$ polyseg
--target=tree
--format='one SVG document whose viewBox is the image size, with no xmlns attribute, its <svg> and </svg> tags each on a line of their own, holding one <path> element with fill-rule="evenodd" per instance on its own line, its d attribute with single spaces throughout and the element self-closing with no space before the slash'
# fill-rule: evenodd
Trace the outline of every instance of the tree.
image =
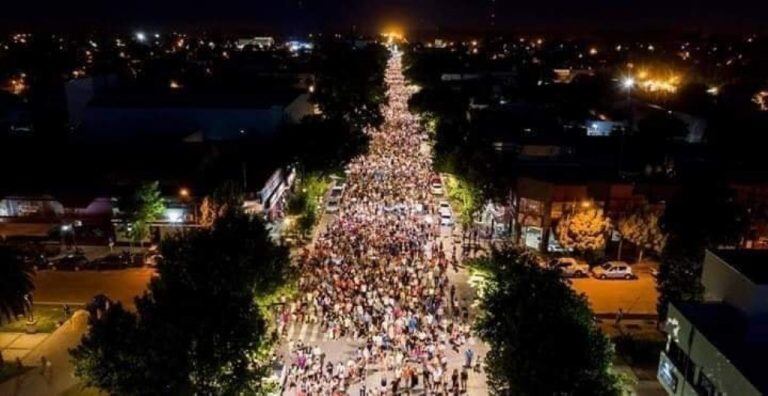
<svg viewBox="0 0 768 396">
<path fill-rule="evenodd" d="M 244 193 L 238 184 L 232 181 L 226 181 L 216 188 L 210 196 L 206 196 L 201 203 L 200 208 L 200 215 L 201 213 L 200 224 L 203 226 L 208 227 L 212 226 L 217 219 L 225 214 L 232 209 L 242 208 L 244 200 Z"/>
<path fill-rule="evenodd" d="M 150 227 L 150 223 L 161 218 L 165 211 L 165 203 L 163 198 L 159 189 L 159 182 L 156 181 L 152 182 L 144 183 L 136 189 L 134 193 L 121 199 L 118 205 L 120 209 L 126 216 L 128 235 L 136 242 L 141 242 L 149 236 Z"/>
<path fill-rule="evenodd" d="M 657 283 L 659 294 L 657 309 L 661 319 L 665 319 L 669 302 L 698 301 L 702 294 L 700 279 L 705 249 L 723 246 L 737 246 L 746 230 L 747 222 L 747 215 L 744 209 L 736 203 L 733 191 L 720 183 L 698 179 L 683 187 L 679 196 L 669 202 L 660 221 L 661 229 L 668 235 L 666 243 L 662 252 Z"/>
<path fill-rule="evenodd" d="M 644 250 L 648 249 L 660 254 L 666 241 L 666 236 L 662 231 L 659 224 L 659 213 L 655 211 L 648 205 L 644 205 L 635 210 L 628 216 L 622 218 L 618 223 L 618 230 L 622 238 L 627 240 L 634 244 L 638 250 L 638 262 L 642 261 Z"/>
<path fill-rule="evenodd" d="M 14 319 L 18 316 L 26 313 L 31 309 L 27 297 L 34 289 L 34 285 L 32 281 L 32 269 L 24 262 L 19 253 L 7 246 L 0 246 L 0 321 L 4 319 L 9 321 Z"/>
<path fill-rule="evenodd" d="M 556 234 L 558 241 L 563 248 L 567 249 L 571 249 L 581 254 L 602 250 L 605 246 L 606 242 L 606 235 L 610 228 L 610 220 L 603 215 L 603 210 L 595 207 L 592 202 L 588 206 L 584 207 L 584 205 L 568 213 L 558 221 L 556 228 Z"/>
<path fill-rule="evenodd" d="M 485 362 L 491 389 L 494 394 L 543 395 L 565 394 L 588 395 L 619 395 L 619 389 L 616 376 L 611 372 L 612 346 L 592 321 L 592 313 L 584 296 L 578 295 L 566 284 L 555 270 L 545 269 L 538 265 L 534 256 L 514 248 L 494 252 L 483 266 L 490 271 L 481 302 L 481 313 L 476 326 L 477 333 L 491 346 Z"/>
<path fill-rule="evenodd" d="M 112 394 L 133 395 L 160 394 L 263 394 L 269 390 L 264 380 L 268 370 L 268 352 L 273 339 L 268 333 L 263 310 L 258 301 L 271 295 L 282 286 L 290 275 L 288 250 L 272 243 L 262 221 L 233 209 L 217 219 L 211 228 L 201 228 L 176 237 L 162 244 L 163 261 L 158 267 L 159 276 L 151 281 L 148 292 L 136 300 L 137 313 L 125 312 L 118 303 L 98 304 L 90 319 L 91 330 L 72 351 L 76 372 L 86 385 L 97 387 Z"/>
</svg>

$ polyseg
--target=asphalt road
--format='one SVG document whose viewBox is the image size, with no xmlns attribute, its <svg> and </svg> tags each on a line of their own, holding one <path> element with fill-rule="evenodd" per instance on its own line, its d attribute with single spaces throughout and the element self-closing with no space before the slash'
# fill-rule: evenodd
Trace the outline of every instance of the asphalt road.
<svg viewBox="0 0 768 396">
<path fill-rule="evenodd" d="M 658 296 L 655 280 L 650 274 L 648 267 L 633 266 L 634 272 L 638 278 L 631 280 L 600 280 L 593 278 L 578 278 L 572 279 L 572 287 L 577 291 L 585 294 L 589 301 L 595 314 L 615 314 L 621 308 L 625 314 L 656 314 L 656 305 Z"/>
<path fill-rule="evenodd" d="M 34 281 L 35 285 L 34 302 L 41 302 L 87 304 L 95 295 L 104 294 L 113 299 L 121 302 L 130 309 L 134 308 L 134 297 L 139 295 L 145 291 L 150 280 L 155 271 L 150 268 L 130 268 L 132 269 L 101 271 L 39 271 L 36 275 Z"/>
</svg>

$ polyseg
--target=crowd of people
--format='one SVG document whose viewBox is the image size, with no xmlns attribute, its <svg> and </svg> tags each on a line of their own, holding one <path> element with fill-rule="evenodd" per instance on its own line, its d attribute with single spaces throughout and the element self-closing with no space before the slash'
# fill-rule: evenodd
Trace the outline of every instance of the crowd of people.
<svg viewBox="0 0 768 396">
<path fill-rule="evenodd" d="M 357 345 L 356 351 L 343 361 L 329 361 L 320 347 L 299 343 L 293 348 L 285 389 L 300 395 L 348 395 L 353 387 L 362 395 L 407 394 L 417 390 L 425 394 L 458 395 L 465 391 L 473 356 L 469 344 L 468 308 L 461 304 L 447 275 L 456 253 L 439 242 L 440 225 L 436 215 L 437 209 L 429 188 L 430 181 L 434 178 L 429 150 L 425 148 L 426 134 L 416 118 L 407 110 L 407 101 L 413 91 L 403 80 L 400 54 L 394 53 L 389 62 L 386 75 L 389 103 L 382 108 L 386 120 L 381 127 L 370 131 L 371 143 L 367 154 L 355 159 L 348 165 L 345 191 L 339 212 L 299 259 L 302 274 L 299 284 L 299 299 L 286 306 L 280 316 L 280 329 L 292 322 L 319 324 L 326 340 L 346 339 Z M 465 353 L 462 367 L 449 367 L 448 350 L 456 354 Z M 365 383 L 373 372 L 378 383 L 373 388 Z"/>
</svg>

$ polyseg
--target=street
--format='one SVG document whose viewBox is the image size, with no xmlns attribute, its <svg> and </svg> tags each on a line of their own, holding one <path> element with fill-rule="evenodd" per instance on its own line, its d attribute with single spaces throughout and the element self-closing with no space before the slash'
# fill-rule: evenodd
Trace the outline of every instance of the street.
<svg viewBox="0 0 768 396">
<path fill-rule="evenodd" d="M 401 68 L 401 55 L 395 51 L 389 61 L 386 74 L 389 102 L 382 110 L 386 120 L 379 129 L 368 131 L 371 137 L 369 153 L 349 163 L 345 190 L 338 214 L 324 217 L 311 247 L 298 256 L 301 272 L 298 299 L 286 305 L 279 314 L 278 327 L 283 335 L 279 354 L 286 366 L 283 394 L 294 395 L 357 394 L 397 394 L 405 390 L 419 394 L 446 394 L 450 392 L 483 395 L 488 393 L 479 363 L 487 350 L 472 337 L 469 323 L 472 292 L 468 287 L 466 273 L 454 271 L 451 245 L 442 238 L 452 230 L 440 226 L 436 200 L 430 192 L 430 184 L 435 177 L 431 169 L 431 154 L 421 145 L 425 132 L 407 109 L 407 101 L 414 90 L 405 84 Z"/>
<path fill-rule="evenodd" d="M 34 297 L 35 302 L 46 303 L 77 304 L 77 305 L 89 303 L 95 295 L 104 294 L 114 300 L 121 301 L 129 310 L 134 308 L 134 298 L 145 291 L 155 270 L 150 268 L 130 268 L 122 270 L 94 271 L 38 271 L 34 279 L 35 288 Z"/>
<path fill-rule="evenodd" d="M 593 278 L 577 278 L 571 279 L 572 285 L 575 290 L 586 295 L 593 311 L 596 315 L 607 314 L 616 314 L 620 309 L 626 314 L 656 315 L 656 307 L 658 296 L 655 280 L 646 267 L 638 266 L 633 266 L 637 279 L 629 280 L 601 280 Z"/>
</svg>

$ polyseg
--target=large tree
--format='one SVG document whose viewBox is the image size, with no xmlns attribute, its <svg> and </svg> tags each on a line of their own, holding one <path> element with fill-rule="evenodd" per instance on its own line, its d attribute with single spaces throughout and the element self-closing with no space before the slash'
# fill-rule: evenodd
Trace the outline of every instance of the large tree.
<svg viewBox="0 0 768 396">
<path fill-rule="evenodd" d="M 659 224 L 660 214 L 648 205 L 644 205 L 635 209 L 628 215 L 620 219 L 618 223 L 618 230 L 622 238 L 631 242 L 638 248 L 638 262 L 642 262 L 644 250 L 650 250 L 657 253 L 661 252 L 666 241 L 666 237 Z"/>
<path fill-rule="evenodd" d="M 612 345 L 591 320 L 593 315 L 584 296 L 576 294 L 555 270 L 545 269 L 538 265 L 534 256 L 518 250 L 511 249 L 494 252 L 483 266 L 490 272 L 481 302 L 481 314 L 475 328 L 479 334 L 491 346 L 485 362 L 492 393 L 502 395 L 546 395 L 565 394 L 588 395 L 615 395 L 619 393 L 617 378 L 611 371 Z"/>
<path fill-rule="evenodd" d="M 125 312 L 119 304 L 98 304 L 90 319 L 91 329 L 78 347 L 71 351 L 75 363 L 76 373 L 87 385 L 97 387 L 114 394 L 129 395 L 164 394 L 261 394 L 267 391 L 263 379 L 267 373 L 266 353 L 272 341 L 264 315 L 264 309 L 257 302 L 273 294 L 285 281 L 288 275 L 288 252 L 272 243 L 262 222 L 234 209 L 216 220 L 212 227 L 188 232 L 162 244 L 164 259 L 158 268 L 158 276 L 151 282 L 148 293 L 137 299 L 137 313 Z"/>
<path fill-rule="evenodd" d="M 137 189 L 130 194 L 121 198 L 118 204 L 120 211 L 124 214 L 126 223 L 126 228 L 130 237 L 136 242 L 140 242 L 144 240 L 149 236 L 150 228 L 150 223 L 159 219 L 163 216 L 165 209 L 165 202 L 159 188 L 159 182 L 155 181 L 141 184 Z"/>
<path fill-rule="evenodd" d="M 582 205 L 565 214 L 558 222 L 555 230 L 558 241 L 563 248 L 571 249 L 581 254 L 602 250 L 605 246 L 607 233 L 611 225 L 609 219 L 603 214 L 603 210 L 596 207 L 592 202 L 587 205 Z"/>
<path fill-rule="evenodd" d="M 701 297 L 700 279 L 705 249 L 723 246 L 733 247 L 738 245 L 747 228 L 747 213 L 735 200 L 734 192 L 718 182 L 699 179 L 683 187 L 679 196 L 669 202 L 660 221 L 661 228 L 668 236 L 661 257 L 657 287 L 659 294 L 657 309 L 661 319 L 665 318 L 669 302 L 678 302 L 696 300 Z"/>
<path fill-rule="evenodd" d="M 30 294 L 34 289 L 34 285 L 32 281 L 32 270 L 30 266 L 26 265 L 19 253 L 10 247 L 4 246 L 0 246 L 0 321 L 5 320 L 9 321 L 14 319 L 18 316 L 27 313 L 30 308 L 29 303 L 26 296 Z"/>
</svg>

